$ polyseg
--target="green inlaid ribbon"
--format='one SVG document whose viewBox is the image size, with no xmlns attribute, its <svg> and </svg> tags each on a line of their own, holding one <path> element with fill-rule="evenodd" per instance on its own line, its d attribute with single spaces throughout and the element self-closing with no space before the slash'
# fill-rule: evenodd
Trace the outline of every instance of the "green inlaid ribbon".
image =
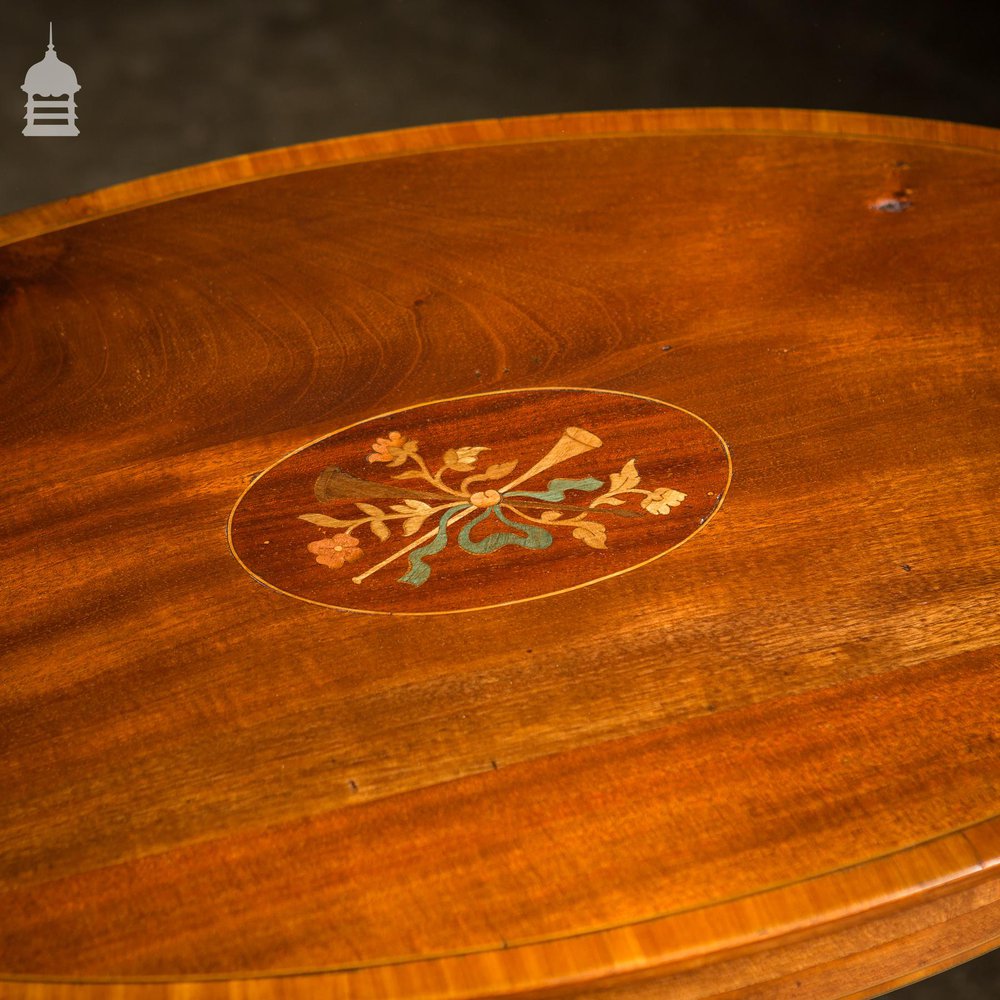
<svg viewBox="0 0 1000 1000">
<path fill-rule="evenodd" d="M 447 532 L 448 522 L 451 517 L 460 511 L 466 510 L 471 505 L 463 504 L 447 509 L 440 517 L 438 530 L 434 538 L 427 544 L 413 551 L 409 556 L 409 571 L 400 578 L 400 582 L 405 582 L 415 586 L 420 586 L 431 576 L 431 569 L 423 560 L 428 556 L 438 553 L 447 546 Z"/>
<path fill-rule="evenodd" d="M 536 492 L 514 491 L 506 495 L 512 497 L 523 496 L 553 502 L 560 502 L 564 500 L 566 492 L 573 490 L 590 492 L 602 487 L 603 481 L 591 477 L 577 480 L 563 479 L 554 479 L 549 482 L 547 490 L 543 492 Z"/>
<path fill-rule="evenodd" d="M 464 551 L 474 554 L 492 553 L 508 545 L 514 545 L 533 550 L 547 549 L 553 542 L 553 536 L 543 527 L 523 524 L 507 518 L 498 505 L 489 507 L 462 528 L 458 537 L 458 544 Z M 437 532 L 432 540 L 409 554 L 409 570 L 399 580 L 415 586 L 421 586 L 432 575 L 425 559 L 443 550 L 448 544 L 447 534 L 448 522 L 453 515 L 469 508 L 468 503 L 447 509 L 441 516 Z M 505 495 L 511 497 L 525 497 L 552 502 L 561 502 L 569 490 L 591 492 L 603 486 L 602 480 L 589 477 L 580 480 L 560 479 L 551 480 L 546 491 L 540 492 L 515 491 Z M 515 531 L 495 530 L 477 542 L 471 538 L 471 531 L 491 516 Z"/>
<path fill-rule="evenodd" d="M 525 525 L 509 520 L 497 506 L 488 508 L 471 522 L 464 526 L 459 535 L 459 545 L 465 551 L 476 554 L 490 553 L 508 545 L 515 545 L 529 549 L 538 550 L 547 548 L 552 544 L 553 536 L 542 527 Z M 479 541 L 474 541 L 470 538 L 472 529 L 491 516 L 496 517 L 499 521 L 521 533 L 517 534 L 501 531 L 494 531 Z"/>
</svg>

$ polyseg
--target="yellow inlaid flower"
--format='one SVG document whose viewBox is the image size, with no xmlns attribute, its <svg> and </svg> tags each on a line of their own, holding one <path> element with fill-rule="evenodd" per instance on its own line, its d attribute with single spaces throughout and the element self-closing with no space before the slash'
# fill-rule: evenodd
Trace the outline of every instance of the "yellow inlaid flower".
<svg viewBox="0 0 1000 1000">
<path fill-rule="evenodd" d="M 465 446 L 460 448 L 447 450 L 443 457 L 444 466 L 454 471 L 466 472 L 472 469 L 476 464 L 479 455 L 489 448 L 479 446 Z"/>
<path fill-rule="evenodd" d="M 686 498 L 686 494 L 667 488 L 660 488 L 650 493 L 643 498 L 640 505 L 649 513 L 656 515 L 666 515 L 670 513 L 671 508 L 678 506 Z"/>
<path fill-rule="evenodd" d="M 501 494 L 493 489 L 472 493 L 468 501 L 473 505 L 480 508 L 485 508 L 497 505 L 501 502 L 502 498 Z"/>
</svg>

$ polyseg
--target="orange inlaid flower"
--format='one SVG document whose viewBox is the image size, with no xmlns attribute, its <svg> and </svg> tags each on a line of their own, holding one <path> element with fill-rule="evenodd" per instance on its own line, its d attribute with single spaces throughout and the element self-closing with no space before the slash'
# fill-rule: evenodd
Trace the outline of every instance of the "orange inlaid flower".
<svg viewBox="0 0 1000 1000">
<path fill-rule="evenodd" d="M 417 452 L 419 443 L 410 440 L 397 431 L 393 431 L 386 437 L 379 437 L 372 446 L 372 452 L 366 457 L 369 463 L 379 462 L 388 463 L 390 467 L 398 466 L 404 463 L 409 455 Z"/>
<path fill-rule="evenodd" d="M 322 539 L 308 544 L 308 550 L 316 556 L 316 562 L 334 569 L 339 569 L 346 563 L 354 562 L 361 557 L 362 553 L 359 543 L 353 536 L 346 534 L 338 534 L 331 537 Z"/>
</svg>

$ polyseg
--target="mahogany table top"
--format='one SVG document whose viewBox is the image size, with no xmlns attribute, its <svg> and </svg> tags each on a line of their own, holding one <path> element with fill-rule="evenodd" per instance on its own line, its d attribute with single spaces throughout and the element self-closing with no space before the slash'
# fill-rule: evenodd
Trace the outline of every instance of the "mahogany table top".
<svg viewBox="0 0 1000 1000">
<path fill-rule="evenodd" d="M 1000 133 L 970 126 L 817 111 L 717 110 L 604 113 L 443 125 L 269 151 L 155 177 L 0 218 L 0 443 L 4 470 L 0 514 L 0 994 L 19 997 L 156 998 L 599 996 L 869 997 L 1000 943 L 1000 637 L 997 503 Z"/>
</svg>

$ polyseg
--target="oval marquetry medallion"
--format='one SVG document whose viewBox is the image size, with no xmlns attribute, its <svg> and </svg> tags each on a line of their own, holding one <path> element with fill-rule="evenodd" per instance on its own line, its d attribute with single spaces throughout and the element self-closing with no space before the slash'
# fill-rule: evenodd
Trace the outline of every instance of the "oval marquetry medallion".
<svg viewBox="0 0 1000 1000">
<path fill-rule="evenodd" d="M 474 610 L 538 598 L 594 583 L 649 563 L 694 536 L 720 507 L 730 480 L 731 466 L 727 444 L 707 422 L 680 407 L 649 398 L 608 390 L 541 388 L 479 394 L 425 404 L 364 420 L 304 446 L 260 474 L 239 499 L 230 518 L 229 541 L 238 560 L 256 579 L 290 596 L 335 608 L 381 613 L 426 614 Z"/>
</svg>

